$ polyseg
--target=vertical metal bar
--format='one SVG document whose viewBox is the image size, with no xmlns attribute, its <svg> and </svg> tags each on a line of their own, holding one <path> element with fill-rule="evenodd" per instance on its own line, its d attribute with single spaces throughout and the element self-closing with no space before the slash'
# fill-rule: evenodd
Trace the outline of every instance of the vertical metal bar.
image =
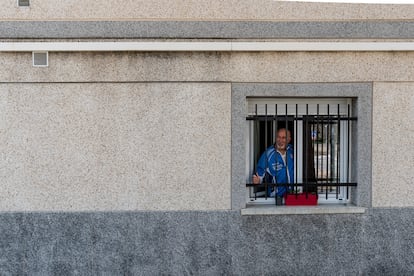
<svg viewBox="0 0 414 276">
<path fill-rule="evenodd" d="M 326 136 L 327 136 L 326 143 L 326 176 L 327 184 L 329 181 L 329 157 L 329 153 L 330 135 L 329 137 L 330 129 L 330 109 L 329 111 L 330 106 L 331 105 L 327 104 L 327 116 L 328 116 Z M 326 188 L 326 199 L 328 199 L 328 185 Z"/>
<path fill-rule="evenodd" d="M 298 183 L 297 178 L 298 180 L 297 171 L 297 163 L 298 157 L 297 159 L 298 145 L 297 141 L 298 127 L 298 104 L 296 104 L 295 117 L 295 124 L 296 128 L 295 139 L 295 150 L 294 148 L 295 156 L 294 155 L 295 163 L 294 169 L 295 175 L 295 193 L 297 194 L 298 190 L 297 192 L 298 187 Z"/>
<path fill-rule="evenodd" d="M 258 107 L 256 103 L 255 105 L 255 109 L 254 124 L 254 131 L 257 130 L 254 134 L 254 139 L 255 138 L 256 138 L 255 136 L 258 136 L 259 127 L 258 126 Z M 257 139 L 255 139 L 255 143 L 253 145 L 253 152 L 255 159 L 254 168 L 257 169 L 256 166 L 258 160 L 256 160 L 257 153 L 255 151 L 256 149 L 255 144 L 259 138 L 257 137 Z"/>
<path fill-rule="evenodd" d="M 347 110 L 347 137 L 348 135 L 347 144 L 347 183 L 351 182 L 350 181 L 350 142 L 350 134 L 351 130 L 350 125 L 350 106 L 348 103 Z M 346 193 L 346 198 L 349 199 L 349 186 L 347 186 Z"/>
<path fill-rule="evenodd" d="M 268 146 L 268 133 L 267 133 L 268 119 L 267 104 L 265 104 L 265 148 L 269 147 Z"/>
<path fill-rule="evenodd" d="M 310 117 L 309 122 L 311 127 L 310 130 L 310 136 L 311 140 L 310 141 L 311 145 L 312 157 L 311 164 L 313 164 L 312 169 L 313 167 L 312 177 L 313 177 L 311 182 L 316 181 L 315 168 L 315 151 L 314 153 L 315 145 L 315 138 L 314 140 L 315 129 L 314 116 L 310 115 Z M 311 189 L 313 192 L 313 185 L 316 183 L 312 183 Z"/>
<path fill-rule="evenodd" d="M 287 138 L 288 132 L 288 104 L 285 104 L 285 134 L 287 140 Z M 286 160 L 285 164 L 286 168 L 285 173 L 286 171 L 286 176 L 287 182 L 291 183 L 290 182 L 289 176 L 290 177 L 288 170 L 288 155 L 286 150 L 285 154 Z M 285 184 L 285 192 L 287 192 L 289 187 L 288 186 L 286 182 Z M 286 143 L 287 141 L 286 139 Z"/>
<path fill-rule="evenodd" d="M 275 134 L 277 137 L 278 125 L 278 106 L 279 105 L 275 104 L 275 109 L 276 123 L 276 129 Z"/>
<path fill-rule="evenodd" d="M 340 189 L 339 185 L 340 175 L 340 168 L 339 164 L 340 158 L 340 139 L 341 135 L 340 126 L 341 125 L 340 120 L 340 104 L 337 105 L 338 110 L 337 123 L 338 124 L 337 131 L 337 143 L 336 148 L 337 146 L 337 150 L 336 159 L 337 157 L 336 164 L 336 180 L 337 178 L 336 185 L 337 183 L 336 190 L 336 199 L 338 199 L 339 193 L 339 189 Z"/>
<path fill-rule="evenodd" d="M 274 143 L 276 143 L 278 128 L 278 106 L 279 105 L 275 104 L 275 110 L 276 122 L 275 139 Z M 277 177 L 275 177 L 276 185 L 274 188 L 275 192 L 275 202 L 277 205 L 277 193 L 278 185 L 277 187 L 278 182 Z"/>
<path fill-rule="evenodd" d="M 317 155 L 316 153 L 317 158 L 316 163 L 316 182 L 319 178 L 319 154 L 320 156 L 319 148 L 319 140 L 318 142 L 319 135 L 319 127 L 320 129 L 319 120 L 319 104 L 317 104 L 317 109 L 316 126 L 317 131 L 316 136 L 316 143 L 317 151 L 316 149 Z M 317 189 L 319 188 L 317 187 L 316 187 Z"/>
<path fill-rule="evenodd" d="M 256 173 L 257 167 L 257 165 L 256 165 L 258 161 L 256 157 L 257 155 L 255 142 L 256 143 L 257 143 L 257 140 L 259 140 L 258 135 L 259 137 L 259 129 L 258 110 L 258 106 L 259 105 L 255 104 L 255 120 L 253 121 L 254 125 L 254 129 L 255 133 L 254 132 L 255 143 L 253 144 L 253 155 L 255 160 L 254 164 L 254 168 L 253 173 Z M 256 187 L 252 187 L 254 192 L 254 197 L 256 201 L 257 198 L 257 192 Z M 256 136 L 258 137 L 255 137 Z"/>
<path fill-rule="evenodd" d="M 265 172 L 269 165 L 268 162 L 267 150 L 268 146 L 268 132 L 267 134 L 268 119 L 267 104 L 265 104 L 265 143 L 266 161 L 266 165 Z M 267 177 L 264 177 L 265 189 L 265 198 L 267 201 L 268 184 L 266 178 Z"/>
<path fill-rule="evenodd" d="M 308 167 L 309 157 L 309 153 L 308 155 L 309 149 L 309 144 L 308 140 L 309 140 L 308 134 L 309 136 L 308 129 L 308 104 L 306 104 L 306 116 L 305 125 L 304 130 L 305 128 L 305 135 L 304 133 L 305 139 L 305 180 L 306 178 L 305 184 L 305 188 L 306 192 L 305 193 L 307 199 L 308 195 L 308 191 L 309 185 L 308 186 L 309 178 Z"/>
<path fill-rule="evenodd" d="M 325 183 L 326 185 L 326 179 L 323 178 L 324 160 L 323 156 L 324 150 L 324 128 L 325 121 L 323 117 L 320 118 L 321 126 L 321 134 L 322 138 L 321 153 L 322 153 L 321 158 L 321 178 Z M 326 188 L 327 190 L 327 186 L 322 186 L 322 191 L 323 193 Z M 326 155 L 326 150 L 325 153 Z"/>
</svg>

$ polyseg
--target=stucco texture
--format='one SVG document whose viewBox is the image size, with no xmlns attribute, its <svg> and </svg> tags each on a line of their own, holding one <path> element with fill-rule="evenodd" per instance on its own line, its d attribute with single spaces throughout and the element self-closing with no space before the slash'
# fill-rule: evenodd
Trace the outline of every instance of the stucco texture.
<svg viewBox="0 0 414 276">
<path fill-rule="evenodd" d="M 164 83 L 100 83 L 8 84 L 2 83 L 0 87 L 0 176 L 1 180 L 0 211 L 30 211 L 121 210 L 183 210 L 230 209 L 230 84 Z"/>
<path fill-rule="evenodd" d="M 369 213 L 362 215 L 339 214 L 335 215 L 241 216 L 239 211 L 173 212 L 120 212 L 4 213 L 0 213 L 0 246 L 2 254 L 0 261 L 0 275 L 135 275 L 151 276 L 166 275 L 348 275 L 386 276 L 403 275 L 414 275 L 414 260 L 412 256 L 414 245 L 414 213 L 412 208 L 373 208 Z"/>
<path fill-rule="evenodd" d="M 32 68 L 32 53 L 2 53 L 0 61 L 3 65 L 0 69 L 1 80 L 5 82 L 86 82 L 167 81 L 186 81 L 208 82 L 212 81 L 245 82 L 356 82 L 388 81 L 413 81 L 414 71 L 414 52 L 335 52 L 331 53 L 313 52 L 272 52 L 236 53 L 205 52 L 199 53 L 179 52 L 147 52 L 143 53 L 131 52 L 124 53 L 106 52 L 99 53 L 85 52 L 51 52 L 49 56 L 49 67 L 43 68 Z"/>
<path fill-rule="evenodd" d="M 414 146 L 413 142 L 414 132 L 413 118 L 414 110 L 414 83 L 375 83 L 373 94 L 373 173 L 372 181 L 373 193 L 372 197 L 373 203 L 373 207 L 410 207 L 414 206 L 413 196 L 414 192 L 413 178 L 414 158 Z"/>
<path fill-rule="evenodd" d="M 55 0 L 48 0 L 36 1 L 32 0 L 30 7 L 17 7 L 16 1 L 5 1 L 0 12 L 0 17 L 4 20 L 44 20 L 44 18 L 62 20 L 108 19 L 113 20 L 137 20 L 144 19 L 149 20 L 153 19 L 158 20 L 166 19 L 181 20 L 280 20 L 322 20 L 365 19 L 412 19 L 414 15 L 414 5 L 379 5 L 332 3 L 306 3 L 276 0 L 211 0 L 207 1 L 201 0 L 158 0 L 146 1 L 118 0 L 96 1 L 71 0 L 61 1 L 57 5 Z"/>
</svg>

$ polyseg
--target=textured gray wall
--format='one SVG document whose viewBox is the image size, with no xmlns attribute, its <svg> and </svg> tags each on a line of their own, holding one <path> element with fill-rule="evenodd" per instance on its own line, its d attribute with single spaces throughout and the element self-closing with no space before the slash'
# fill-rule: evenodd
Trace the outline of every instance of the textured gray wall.
<svg viewBox="0 0 414 276">
<path fill-rule="evenodd" d="M 80 0 L 60 1 L 58 5 L 56 0 L 31 1 L 30 7 L 17 8 L 17 1 L 2 1 L 2 9 L 0 9 L 0 17 L 4 20 L 43 20 L 47 19 L 64 20 L 135 20 L 139 19 L 148 20 L 175 20 L 179 19 L 184 20 L 296 20 L 347 20 L 351 19 L 356 20 L 360 19 L 364 20 L 409 19 L 414 18 L 414 7 L 410 5 L 379 5 L 336 3 L 315 3 L 263 0 L 258 4 L 258 0 L 211 0 L 207 1 L 199 0 L 162 0 L 140 1 L 111 0 L 101 1 L 88 1 Z"/>
<path fill-rule="evenodd" d="M 236 52 L 229 53 L 223 52 L 135 52 L 49 52 L 49 67 L 32 67 L 32 53 L 11 53 L 1 52 L 0 57 L 0 82 L 20 83 L 25 82 L 42 82 L 46 83 L 65 82 L 159 82 L 249 82 L 258 83 L 265 82 L 280 83 L 367 82 L 414 82 L 414 51 L 410 52 Z"/>
<path fill-rule="evenodd" d="M 257 216 L 240 216 L 239 211 L 179 212 L 34 213 L 0 213 L 0 275 L 7 275 L 359 275 L 412 275 L 414 271 L 414 213 L 412 208 L 392 209 L 370 209 L 365 215 Z"/>
<path fill-rule="evenodd" d="M 231 145 L 230 84 L 220 83 L 41 83 L 0 84 L 0 211 L 58 211 L 163 210 L 211 210 L 230 209 L 230 151 Z"/>
<path fill-rule="evenodd" d="M 64 20 L 113 20 L 114 18 L 122 20 L 160 20 L 173 19 L 190 20 L 194 19 L 203 20 L 292 20 L 356 20 L 361 19 L 366 20 L 377 19 L 390 20 L 401 19 L 414 19 L 414 7 L 410 5 L 381 5 L 338 3 L 308 3 L 267 0 L 261 0 L 259 6 L 257 0 L 211 0 L 207 1 L 197 0 L 162 0 L 140 1 L 111 0 L 101 1 L 88 1 L 80 0 L 60 1 L 58 5 L 56 0 L 30 1 L 30 7 L 17 8 L 17 1 L 11 0 L 2 2 L 2 9 L 0 9 L 0 17 L 4 20 L 43 20 L 47 19 Z"/>
<path fill-rule="evenodd" d="M 368 209 L 364 215 L 350 215 L 240 216 L 240 211 L 83 212 L 32 213 L 28 207 L 24 212 L 0 212 L 0 275 L 202 275 L 356 275 L 412 275 L 414 271 L 414 232 L 413 207 L 389 209 Z M 174 1 L 151 1 L 147 3 L 123 1 L 113 9 L 107 9 L 110 2 L 80 5 L 86 1 L 64 1 L 58 5 L 50 0 L 34 2 L 30 8 L 16 10 L 14 1 L 8 1 L 0 12 L 4 21 L 0 23 L 0 37 L 7 39 L 32 38 L 258 38 L 292 38 L 299 39 L 336 38 L 357 39 L 362 38 L 413 39 L 413 6 L 380 6 L 322 5 L 274 4 L 278 1 L 265 1 L 261 9 L 257 8 L 256 1 L 214 1 L 215 5 L 206 2 L 200 7 L 199 3 L 173 8 Z M 342 82 L 413 81 L 413 52 L 387 53 L 350 53 L 126 53 L 51 53 L 49 68 L 31 68 L 31 53 L 2 53 L 1 83 L 35 82 L 48 83 L 88 82 L 169 81 L 286 82 Z M 366 173 L 359 191 L 359 201 L 370 206 L 372 182 Z M 233 202 L 244 203 L 238 196 L 245 187 L 232 184 Z M 240 140 L 234 140 L 233 151 L 240 148 Z M 372 107 L 359 96 L 358 103 L 362 105 Z M 30 192 L 24 184 L 18 192 Z M 369 162 L 362 169 L 366 172 L 371 168 Z M 24 21 L 49 19 L 47 22 Z M 361 125 L 372 125 L 370 119 Z M 371 139 L 370 132 L 362 132 L 368 135 L 365 139 Z M 371 153 L 371 146 L 363 153 Z M 14 23 L 6 20 L 23 20 Z M 387 115 L 396 113 L 390 110 Z M 10 164 L 18 166 L 20 162 Z"/>
<path fill-rule="evenodd" d="M 120 38 L 191 38 L 224 38 L 228 39 L 235 38 L 265 38 L 314 39 L 340 38 L 353 39 L 379 38 L 388 39 L 392 38 L 407 39 L 414 37 L 414 22 L 404 21 L 391 21 L 379 22 L 375 21 L 335 22 L 303 22 L 299 21 L 295 22 L 249 21 L 228 21 L 222 22 L 212 21 L 96 21 L 4 21 L 0 23 L 0 38 Z"/>
<path fill-rule="evenodd" d="M 413 178 L 414 152 L 413 140 L 414 126 L 413 120 L 414 106 L 414 82 L 405 83 L 402 82 L 398 83 L 374 83 L 373 96 L 373 136 L 372 144 L 373 152 L 372 161 L 373 159 L 372 173 L 372 201 L 374 207 L 393 207 L 414 206 L 414 202 L 413 198 L 414 192 Z M 393 156 L 393 162 L 382 162 L 379 160 L 387 160 L 388 156 Z M 395 148 L 402 149 L 398 155 L 395 154 Z M 397 121 L 395 116 L 390 116 L 391 112 L 395 112 L 398 116 Z M 390 185 L 390 178 L 395 183 L 399 183 L 396 185 Z"/>
</svg>

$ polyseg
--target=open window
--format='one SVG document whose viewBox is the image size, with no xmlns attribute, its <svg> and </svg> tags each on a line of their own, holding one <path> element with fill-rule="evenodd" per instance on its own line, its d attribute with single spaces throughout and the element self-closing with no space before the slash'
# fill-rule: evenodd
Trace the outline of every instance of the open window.
<svg viewBox="0 0 414 276">
<path fill-rule="evenodd" d="M 299 194 L 312 194 L 317 195 L 317 204 L 332 203 L 349 203 L 351 199 L 351 189 L 358 184 L 351 181 L 352 159 L 351 153 L 352 141 L 352 130 L 357 119 L 352 114 L 352 98 L 262 98 L 252 97 L 247 99 L 248 113 L 245 119 L 248 125 L 247 132 L 247 166 L 245 174 L 248 198 L 249 204 L 276 204 L 276 198 L 268 195 L 268 188 L 275 189 L 284 185 L 290 193 Z M 265 181 L 259 185 L 252 184 L 252 176 L 256 171 L 256 165 L 263 152 L 275 143 L 277 129 L 288 129 L 291 134 L 291 144 L 294 154 L 294 179 L 288 183 L 269 183 Z"/>
</svg>

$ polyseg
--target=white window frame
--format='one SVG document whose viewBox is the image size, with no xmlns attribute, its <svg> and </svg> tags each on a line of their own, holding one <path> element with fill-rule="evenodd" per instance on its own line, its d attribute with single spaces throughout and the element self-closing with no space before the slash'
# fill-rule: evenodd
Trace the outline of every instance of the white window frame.
<svg viewBox="0 0 414 276">
<path fill-rule="evenodd" d="M 327 112 L 323 109 L 329 104 L 331 108 L 339 104 L 341 105 L 341 115 L 347 116 L 347 105 L 352 106 L 352 98 L 292 98 L 285 97 L 281 98 L 248 98 L 246 102 L 248 115 L 254 115 L 256 111 L 254 106 L 257 104 L 258 110 L 258 114 L 264 115 L 264 105 L 268 105 L 267 115 L 275 115 L 273 108 L 277 103 L 278 107 L 278 115 L 286 115 L 285 105 L 288 104 L 288 116 L 296 116 L 296 111 L 290 109 L 297 104 L 299 108 L 304 108 L 307 103 L 310 109 L 308 115 L 315 115 L 317 111 L 313 110 L 318 103 L 320 107 L 320 115 Z M 348 134 L 349 129 L 346 121 L 340 121 L 341 130 L 340 145 L 339 151 L 343 154 L 340 154 L 340 182 L 348 182 L 350 178 L 351 164 L 351 157 L 344 153 L 349 153 L 351 155 L 352 149 L 352 135 Z M 253 172 L 254 165 L 254 125 L 252 121 L 248 121 L 246 129 L 246 150 L 246 164 L 245 177 L 246 183 L 250 183 Z M 303 178 L 303 145 L 301 141 L 303 141 L 303 121 L 297 121 L 294 125 L 294 133 L 297 144 L 295 144 L 295 155 L 297 167 L 295 174 L 298 183 L 301 183 Z M 328 199 L 325 193 L 319 193 L 318 204 L 346 204 L 351 202 L 351 192 L 348 193 L 348 199 L 346 195 L 347 188 L 342 185 L 339 189 L 338 199 L 336 193 L 328 193 Z M 270 197 L 265 198 L 261 197 L 254 199 L 250 197 L 250 187 L 246 187 L 246 202 L 251 205 L 275 204 L 275 199 Z M 272 139 L 271 143 L 275 142 L 275 133 L 271 133 Z M 337 115 L 337 110 L 332 110 L 329 115 Z M 299 110 L 298 115 L 306 114 L 303 110 Z M 352 116 L 352 107 L 349 116 Z M 350 140 L 348 144 L 348 137 Z"/>
<path fill-rule="evenodd" d="M 32 66 L 35 67 L 48 67 L 49 65 L 49 53 L 46 51 L 33 51 L 32 54 Z M 36 55 L 40 55 L 38 54 L 44 55 L 46 60 L 46 63 L 44 64 L 36 64 L 35 61 L 36 60 L 35 57 Z"/>
</svg>

